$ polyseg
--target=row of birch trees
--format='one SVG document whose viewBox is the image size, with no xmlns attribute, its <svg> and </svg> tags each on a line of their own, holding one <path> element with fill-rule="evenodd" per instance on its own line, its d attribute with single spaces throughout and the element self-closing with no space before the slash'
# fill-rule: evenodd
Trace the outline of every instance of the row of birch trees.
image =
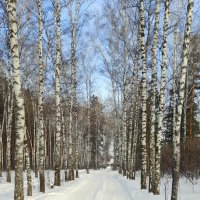
<svg viewBox="0 0 200 200">
<path fill-rule="evenodd" d="M 170 173 L 173 177 L 171 199 L 177 200 L 180 173 L 187 176 L 198 176 L 200 166 L 197 153 L 199 144 L 198 140 L 199 124 L 197 117 L 198 84 L 199 72 L 199 33 L 191 33 L 193 14 L 194 0 L 164 0 L 139 0 L 135 1 L 123 0 L 109 0 L 105 2 L 101 12 L 93 13 L 92 9 L 87 12 L 93 1 L 88 0 L 57 0 L 50 2 L 40 0 L 36 1 L 24 1 L 2 0 L 0 13 L 2 28 L 0 33 L 3 37 L 0 67 L 0 126 L 0 178 L 3 174 L 2 171 L 6 170 L 6 178 L 8 182 L 12 181 L 11 170 L 15 168 L 15 199 L 24 200 L 24 184 L 23 171 L 27 171 L 27 194 L 32 196 L 32 170 L 39 181 L 40 192 L 45 192 L 46 182 L 46 170 L 54 170 L 54 182 L 52 186 L 61 186 L 63 172 L 65 181 L 69 181 L 79 177 L 79 169 L 85 168 L 88 174 L 90 168 L 97 169 L 104 167 L 111 157 L 108 150 L 113 148 L 114 168 L 129 179 L 135 179 L 137 170 L 141 170 L 141 189 L 148 189 L 152 193 L 156 195 L 160 194 L 160 178 L 165 173 Z M 97 72 L 109 79 L 110 87 L 109 97 L 105 104 L 107 109 L 97 96 L 93 95 L 95 88 L 94 80 Z M 191 166 L 191 159 L 195 159 Z"/>
<path fill-rule="evenodd" d="M 15 182 L 14 199 L 19 200 L 24 200 L 24 170 L 26 171 L 27 181 L 27 195 L 32 196 L 33 190 L 32 181 L 33 171 L 35 176 L 39 181 L 39 191 L 45 193 L 48 180 L 46 170 L 54 170 L 54 182 L 51 186 L 61 186 L 62 181 L 70 181 L 79 177 L 79 169 L 87 169 L 88 175 L 90 168 L 98 169 L 105 166 L 109 159 L 109 146 L 111 142 L 107 119 L 109 115 L 104 112 L 104 107 L 99 98 L 93 94 L 93 78 L 95 66 L 90 60 L 91 50 L 85 51 L 84 34 L 84 26 L 91 18 L 88 13 L 88 9 L 91 5 L 91 1 L 74 0 L 64 1 L 56 0 L 50 3 L 41 0 L 35 1 L 18 1 L 9 0 L 5 1 L 1 1 L 1 12 L 2 14 L 1 23 L 4 27 L 2 32 L 3 38 L 4 51 L 1 58 L 1 70 L 0 79 L 1 87 L 0 96 L 1 100 L 0 117 L 0 178 L 5 174 L 7 183 L 13 181 L 11 170 L 15 170 Z M 61 19 L 63 19 L 69 24 L 64 27 L 62 23 Z M 77 73 L 78 66 L 82 66 L 80 70 Z M 62 16 L 62 9 L 66 14 Z M 62 38 L 67 37 L 67 40 Z"/>
<path fill-rule="evenodd" d="M 200 141 L 195 133 L 194 126 L 199 130 L 199 123 L 196 119 L 195 114 L 192 110 L 197 101 L 199 69 L 198 71 L 199 60 L 195 50 L 198 45 L 192 42 L 200 36 L 197 34 L 191 34 L 191 27 L 192 23 L 194 2 L 193 0 L 181 1 L 140 0 L 136 1 L 114 1 L 110 0 L 105 3 L 104 12 L 99 16 L 97 26 L 99 32 L 94 35 L 99 40 L 94 42 L 95 47 L 96 47 L 104 65 L 101 70 L 104 75 L 110 79 L 112 91 L 112 114 L 115 126 L 114 129 L 114 168 L 119 170 L 123 175 L 130 179 L 135 179 L 136 170 L 141 170 L 141 189 L 148 189 L 148 191 L 156 195 L 160 194 L 160 183 L 161 177 L 166 171 L 167 165 L 171 162 L 169 172 L 172 176 L 172 185 L 171 200 L 178 200 L 179 178 L 181 174 L 185 175 L 193 170 L 188 166 L 190 161 L 183 158 L 184 154 L 187 150 L 193 152 L 192 148 L 199 148 L 192 146 L 192 141 Z M 186 159 L 192 159 L 191 155 Z M 183 15 L 183 10 L 187 11 Z M 184 161 L 181 162 L 181 156 Z M 173 148 L 173 152 L 169 151 Z"/>
</svg>

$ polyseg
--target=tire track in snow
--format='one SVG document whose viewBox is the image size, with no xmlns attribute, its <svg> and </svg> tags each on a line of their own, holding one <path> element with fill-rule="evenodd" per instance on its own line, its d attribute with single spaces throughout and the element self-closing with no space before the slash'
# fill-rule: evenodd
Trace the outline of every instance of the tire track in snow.
<svg viewBox="0 0 200 200">
<path fill-rule="evenodd" d="M 102 200 L 133 200 L 128 190 L 125 178 L 124 178 L 120 176 L 116 173 L 112 171 L 105 170 L 102 170 L 98 171 L 91 171 L 90 175 L 86 176 L 83 177 L 77 180 L 70 182 L 67 183 L 64 191 L 62 187 L 60 188 L 56 188 L 57 191 L 51 192 L 42 197 L 43 196 L 38 196 L 38 200 L 42 199 L 47 200 Z"/>
</svg>

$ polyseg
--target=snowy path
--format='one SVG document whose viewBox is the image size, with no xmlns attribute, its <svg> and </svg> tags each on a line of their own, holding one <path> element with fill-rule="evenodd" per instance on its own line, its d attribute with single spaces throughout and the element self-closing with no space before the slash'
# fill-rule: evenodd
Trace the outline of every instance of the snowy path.
<svg viewBox="0 0 200 200">
<path fill-rule="evenodd" d="M 119 181 L 116 175 L 117 174 L 110 173 L 107 171 L 98 171 L 98 172 L 94 172 L 86 177 L 81 181 L 80 181 L 79 185 L 75 186 L 74 190 L 73 190 L 69 193 L 70 192 L 65 192 L 67 193 L 63 195 L 66 197 L 62 200 L 66 199 L 77 200 L 85 199 L 83 200 L 106 200 L 104 199 L 111 200 L 131 200 L 130 196 L 126 190 L 124 190 L 123 182 Z"/>
<path fill-rule="evenodd" d="M 86 174 L 85 170 L 80 170 L 80 178 L 73 181 L 68 182 L 64 182 L 64 173 L 62 170 L 62 183 L 61 187 L 54 187 L 52 190 L 50 186 L 53 182 L 54 178 L 54 171 L 46 171 L 46 193 L 44 194 L 39 192 L 39 184 L 38 180 L 33 175 L 33 197 L 26 197 L 26 176 L 24 176 L 25 184 L 24 183 L 25 200 L 159 200 L 170 199 L 171 191 L 171 178 L 167 176 L 164 178 L 162 178 L 161 187 L 161 195 L 155 195 L 149 194 L 147 190 L 140 190 L 140 175 L 141 174 L 137 173 L 136 180 L 128 180 L 117 172 L 107 169 L 103 170 L 93 171 L 92 169 L 90 174 Z M 185 178 L 181 178 L 180 183 L 180 195 L 179 200 L 200 200 L 200 181 L 196 180 L 193 184 Z M 12 200 L 14 192 L 14 183 L 6 183 L 6 174 L 4 173 L 2 178 L 0 178 L 0 200 Z M 14 180 L 14 173 L 12 173 L 12 180 Z M 165 191 L 167 196 L 165 198 Z"/>
<path fill-rule="evenodd" d="M 126 181 L 121 181 L 121 180 L 117 174 L 107 170 L 104 170 L 100 171 L 92 171 L 90 175 L 85 175 L 81 178 L 71 182 L 69 188 L 66 188 L 66 190 L 63 190 L 57 193 L 52 192 L 48 193 L 45 196 L 43 195 L 33 198 L 36 200 L 42 199 L 47 200 L 132 200 L 131 196 L 126 188 Z"/>
</svg>

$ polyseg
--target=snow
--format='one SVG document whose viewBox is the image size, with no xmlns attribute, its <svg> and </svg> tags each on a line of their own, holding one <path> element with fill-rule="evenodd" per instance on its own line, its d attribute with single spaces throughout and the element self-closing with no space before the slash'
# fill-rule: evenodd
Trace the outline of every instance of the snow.
<svg viewBox="0 0 200 200">
<path fill-rule="evenodd" d="M 109 163 L 107 164 L 111 165 L 114 164 L 114 159 L 110 159 Z"/>
<path fill-rule="evenodd" d="M 39 193 L 39 186 L 37 178 L 33 178 L 33 197 L 25 197 L 26 200 L 138 200 L 170 200 L 171 188 L 171 178 L 166 176 L 162 178 L 161 185 L 161 195 L 157 195 L 149 194 L 147 190 L 140 190 L 140 178 L 138 173 L 135 180 L 128 180 L 117 172 L 109 169 L 104 169 L 106 170 L 92 171 L 87 175 L 84 169 L 80 171 L 80 178 L 70 182 L 64 183 L 64 172 L 62 172 L 62 186 L 51 189 L 51 185 L 53 184 L 53 171 L 47 171 L 46 174 L 46 194 Z M 180 194 L 179 199 L 182 200 L 200 200 L 200 180 L 192 181 L 185 178 L 180 178 L 180 186 L 179 190 Z M 13 200 L 14 183 L 5 183 L 6 178 L 5 173 L 0 180 L 0 200 Z M 26 182 L 25 184 L 25 195 L 26 193 Z M 12 172 L 12 179 L 14 175 Z"/>
</svg>

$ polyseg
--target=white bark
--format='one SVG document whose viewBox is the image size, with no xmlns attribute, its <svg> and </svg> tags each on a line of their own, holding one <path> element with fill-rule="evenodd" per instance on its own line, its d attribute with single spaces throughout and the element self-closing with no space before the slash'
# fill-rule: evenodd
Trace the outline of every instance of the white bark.
<svg viewBox="0 0 200 200">
<path fill-rule="evenodd" d="M 77 170 L 78 164 L 78 137 L 78 132 L 77 125 L 78 127 L 77 120 L 77 87 L 76 62 L 76 55 L 77 35 L 77 30 L 80 7 L 81 3 L 80 0 L 76 0 L 76 5 L 74 18 L 73 19 L 72 8 L 72 0 L 69 0 L 69 10 L 70 22 L 71 42 L 71 66 L 72 70 L 71 79 L 71 93 L 70 108 L 69 127 L 69 165 L 70 167 L 69 180 L 73 180 L 74 178 L 74 168 L 76 168 L 76 176 L 78 176 L 78 168 Z M 72 128 L 72 124 L 74 124 L 75 140 L 75 154 L 73 158 L 72 151 L 72 135 L 73 131 Z"/>
<path fill-rule="evenodd" d="M 169 1 L 167 0 L 165 2 L 164 27 L 163 28 L 163 36 L 162 55 L 161 74 L 161 79 L 160 92 L 159 103 L 158 122 L 158 131 L 156 139 L 156 148 L 155 167 L 155 183 L 154 194 L 159 194 L 160 192 L 160 177 L 161 173 L 160 171 L 161 151 L 161 142 L 163 130 L 163 115 L 165 103 L 164 99 L 165 97 L 166 77 L 166 70 L 167 50 L 167 34 L 168 26 L 169 6 Z"/>
<path fill-rule="evenodd" d="M 176 25 L 174 35 L 174 61 L 173 78 L 173 93 L 172 97 L 173 107 L 173 127 L 172 136 L 175 135 L 176 123 L 176 102 L 177 92 L 176 90 L 177 86 L 176 88 L 177 72 L 177 48 L 178 32 L 178 20 L 180 8 L 179 9 L 180 5 L 180 0 L 178 0 L 178 12 L 176 20 Z"/>
<path fill-rule="evenodd" d="M 40 138 L 39 143 L 39 169 L 40 187 L 40 192 L 45 192 L 45 141 L 44 128 L 43 109 L 44 88 L 44 73 L 43 58 L 42 33 L 43 26 L 42 17 L 42 0 L 38 0 L 38 17 L 39 35 L 39 94 L 38 107 L 39 111 L 38 112 L 39 128 L 38 133 Z"/>
<path fill-rule="evenodd" d="M 128 105 L 127 100 L 128 102 L 127 85 L 127 45 L 128 27 L 128 19 L 126 11 L 127 11 L 126 7 L 127 5 L 127 1 L 122 1 L 122 15 L 124 28 L 123 31 L 123 57 L 122 76 L 121 78 L 123 86 L 122 88 L 123 102 L 122 108 L 123 110 L 122 119 L 123 123 L 122 128 L 122 139 L 123 137 L 122 146 L 122 164 L 123 176 L 125 176 L 127 175 L 128 165 L 128 143 L 129 141 L 127 137 L 127 113 Z"/>
<path fill-rule="evenodd" d="M 175 133 L 173 137 L 173 162 L 174 166 L 173 171 L 172 192 L 171 196 L 171 200 L 177 200 L 178 198 L 178 188 L 179 184 L 180 168 L 180 133 L 181 119 L 183 106 L 185 90 L 185 86 L 186 76 L 188 61 L 189 51 L 190 39 L 190 35 L 192 19 L 194 1 L 192 0 L 188 0 L 187 13 L 187 17 L 184 36 L 183 50 L 182 54 L 181 71 L 179 86 L 178 101 L 178 106 L 176 116 L 176 122 L 175 126 L 176 128 Z"/>
<path fill-rule="evenodd" d="M 146 145 L 146 108 L 147 94 L 147 90 L 146 71 L 146 59 L 145 40 L 145 35 L 144 30 L 145 26 L 144 15 L 144 0 L 141 0 L 140 9 L 140 21 L 141 25 L 140 32 L 140 37 L 141 43 L 140 45 L 142 61 L 142 93 L 141 97 L 142 105 L 142 126 L 141 145 L 142 156 L 141 159 L 141 189 L 146 189 L 146 179 L 147 165 L 146 158 L 147 160 Z"/>
<path fill-rule="evenodd" d="M 13 90 L 15 95 L 16 103 L 16 117 L 17 115 L 16 124 L 16 145 L 15 166 L 15 191 L 14 198 L 17 200 L 22 200 L 24 199 L 23 176 L 23 141 L 25 133 L 25 119 L 24 106 L 24 102 L 23 95 L 21 89 L 20 70 L 19 55 L 19 51 L 17 33 L 18 32 L 16 16 L 16 0 L 9 0 L 7 1 L 8 5 L 8 13 L 9 27 L 10 39 L 10 43 L 12 58 L 13 70 L 12 68 L 13 76 Z"/>
<path fill-rule="evenodd" d="M 27 196 L 32 196 L 32 178 L 31 174 L 30 161 L 30 152 L 28 146 L 28 142 L 26 134 L 25 135 L 25 139 L 24 143 L 25 143 L 24 147 L 25 149 L 26 165 L 27 181 Z"/>
<path fill-rule="evenodd" d="M 60 0 L 57 0 L 56 3 L 56 21 L 57 31 L 56 50 L 56 60 L 55 79 L 55 89 L 56 107 L 56 145 L 55 170 L 55 184 L 56 186 L 60 186 L 61 182 L 60 178 L 61 162 L 61 114 L 60 95 L 60 79 L 61 61 L 61 47 L 60 28 Z"/>
<path fill-rule="evenodd" d="M 138 26 L 137 43 L 135 60 L 134 67 L 134 74 L 133 89 L 134 92 L 131 94 L 136 96 L 135 97 L 134 108 L 135 110 L 134 117 L 133 132 L 134 130 L 133 137 L 132 155 L 132 161 L 131 159 L 132 164 L 131 168 L 133 176 L 133 179 L 135 179 L 136 165 L 136 153 L 137 149 L 138 133 L 138 123 L 139 119 L 140 103 L 139 90 L 140 92 L 139 73 L 139 58 L 140 38 L 140 24 L 139 22 Z M 134 98 L 132 95 L 132 100 Z"/>
<path fill-rule="evenodd" d="M 152 91 L 151 94 L 151 126 L 149 142 L 150 144 L 149 150 L 150 154 L 150 157 L 149 162 L 150 160 L 149 167 L 149 192 L 153 192 L 154 188 L 155 174 L 155 135 L 156 115 L 156 104 L 157 84 L 157 63 L 156 56 L 158 44 L 158 34 L 159 24 L 160 4 L 160 0 L 156 0 L 155 18 L 154 31 L 153 43 L 152 52 L 152 62 L 151 66 L 152 70 L 151 91 Z"/>
<path fill-rule="evenodd" d="M 38 109 L 37 104 L 38 103 L 34 102 L 34 120 L 35 118 L 34 123 L 34 129 L 35 143 L 34 147 L 35 151 L 35 177 L 38 177 L 38 173 L 39 157 L 39 133 L 38 129 L 39 131 L 38 116 Z"/>
<path fill-rule="evenodd" d="M 86 146 L 87 150 L 86 157 L 87 161 L 86 159 L 87 165 L 86 163 L 87 167 L 86 165 L 87 174 L 89 174 L 90 160 L 91 147 L 90 140 L 91 140 L 90 137 L 91 139 L 90 126 L 90 114 L 91 116 L 90 109 L 91 109 L 90 106 L 91 90 L 90 92 L 91 88 L 91 85 L 90 80 L 91 82 L 90 78 L 92 77 L 88 77 L 86 81 L 87 81 L 86 86 L 87 84 L 87 104 L 88 102 L 87 109 L 87 129 L 88 127 L 87 132 L 87 143 L 86 141 L 87 148 Z"/>
</svg>

